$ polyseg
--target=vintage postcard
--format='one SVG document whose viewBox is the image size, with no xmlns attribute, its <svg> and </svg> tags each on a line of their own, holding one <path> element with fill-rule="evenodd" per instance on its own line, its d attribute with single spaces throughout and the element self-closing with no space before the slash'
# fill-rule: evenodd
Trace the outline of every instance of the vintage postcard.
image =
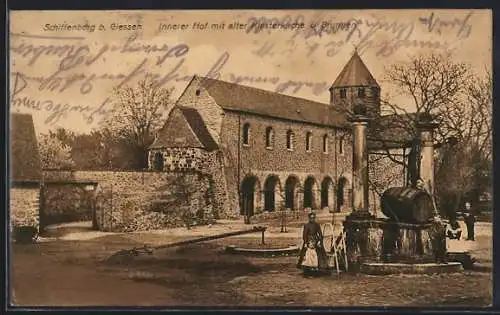
<svg viewBox="0 0 500 315">
<path fill-rule="evenodd" d="M 356 307 L 367 306 L 484 307 L 492 305 L 492 16 L 491 10 L 397 10 L 190 10 L 136 11 L 11 11 L 9 42 L 10 91 L 9 296 L 11 307 L 65 306 L 258 307 Z"/>
</svg>

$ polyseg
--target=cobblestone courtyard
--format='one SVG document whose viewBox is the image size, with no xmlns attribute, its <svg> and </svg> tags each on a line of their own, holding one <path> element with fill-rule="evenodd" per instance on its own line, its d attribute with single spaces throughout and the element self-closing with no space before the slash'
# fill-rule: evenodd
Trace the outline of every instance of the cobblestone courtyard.
<svg viewBox="0 0 500 315">
<path fill-rule="evenodd" d="M 13 245 L 12 264 L 12 301 L 19 306 L 262 306 L 447 306 L 461 307 L 490 305 L 492 297 L 492 277 L 490 269 L 479 271 L 466 271 L 456 274 L 375 276 L 344 274 L 311 279 L 304 278 L 295 267 L 296 257 L 264 258 L 236 256 L 223 253 L 222 247 L 233 244 L 257 245 L 260 241 L 260 235 L 235 237 L 178 248 L 155 251 L 154 255 L 142 255 L 127 263 L 110 262 L 105 259 L 116 251 L 146 244 L 156 245 L 189 238 L 206 233 L 207 227 L 187 232 L 163 231 L 146 233 L 114 234 L 97 237 L 90 232 L 83 233 L 78 237 L 68 234 L 61 238 L 44 241 L 34 245 Z M 483 224 L 478 227 L 478 235 L 473 254 L 481 263 L 491 268 L 492 258 L 491 224 Z M 270 246 L 297 244 L 298 228 L 291 228 L 289 233 L 280 234 L 277 228 L 271 228 L 266 241 Z M 213 234 L 222 227 L 213 226 Z"/>
</svg>

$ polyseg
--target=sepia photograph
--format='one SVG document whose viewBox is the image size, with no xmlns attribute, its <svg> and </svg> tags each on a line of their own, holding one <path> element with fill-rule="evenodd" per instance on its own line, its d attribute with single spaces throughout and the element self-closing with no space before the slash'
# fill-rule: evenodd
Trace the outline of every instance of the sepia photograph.
<svg viewBox="0 0 500 315">
<path fill-rule="evenodd" d="M 414 9 L 302 10 L 208 10 L 10 11 L 8 40 L 9 76 L 8 302 L 9 308 L 68 307 L 188 307 L 281 308 L 348 307 L 492 307 L 493 293 L 493 136 L 492 129 L 493 13 L 484 9 Z"/>
</svg>

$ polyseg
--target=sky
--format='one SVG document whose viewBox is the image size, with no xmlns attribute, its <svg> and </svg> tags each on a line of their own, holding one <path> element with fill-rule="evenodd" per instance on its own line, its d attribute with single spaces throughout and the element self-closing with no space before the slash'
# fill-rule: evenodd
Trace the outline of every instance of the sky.
<svg viewBox="0 0 500 315">
<path fill-rule="evenodd" d="M 382 89 L 382 95 L 391 95 L 401 107 L 412 110 L 412 99 L 396 94 L 393 86 L 384 79 L 385 69 L 392 64 L 408 62 L 413 55 L 450 51 L 456 61 L 469 64 L 476 73 L 483 74 L 492 67 L 492 14 L 489 10 L 247 10 L 169 11 L 10 11 L 10 112 L 32 113 L 38 134 L 60 126 L 82 134 L 98 127 L 115 100 L 113 89 L 133 85 L 147 74 L 153 74 L 166 87 L 174 89 L 173 102 L 179 96 L 193 75 L 202 75 L 325 103 L 329 102 L 329 88 L 356 48 Z M 273 22 L 281 27 L 273 28 L 261 28 Z"/>
</svg>

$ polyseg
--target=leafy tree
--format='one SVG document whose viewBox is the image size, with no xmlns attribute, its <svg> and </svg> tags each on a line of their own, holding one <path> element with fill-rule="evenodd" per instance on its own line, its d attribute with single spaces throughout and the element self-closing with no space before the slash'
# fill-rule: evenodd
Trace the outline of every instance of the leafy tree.
<svg viewBox="0 0 500 315">
<path fill-rule="evenodd" d="M 129 159 L 120 164 L 125 167 L 135 169 L 141 169 L 147 167 L 147 152 L 148 148 L 153 142 L 156 131 L 161 127 L 172 104 L 171 99 L 172 89 L 163 88 L 157 85 L 153 80 L 147 78 L 141 81 L 134 87 L 125 87 L 114 91 L 115 100 L 111 114 L 107 118 L 102 127 L 103 131 L 110 136 L 110 145 L 113 147 L 114 153 L 125 156 Z"/>
<path fill-rule="evenodd" d="M 63 142 L 57 137 L 55 133 L 51 133 L 47 134 L 41 134 L 39 138 L 39 148 L 41 157 L 42 167 L 45 169 L 60 169 L 71 168 L 74 166 L 74 162 L 71 157 L 71 147 Z"/>
<path fill-rule="evenodd" d="M 73 144 L 75 140 L 76 135 L 74 132 L 61 127 L 58 128 L 53 131 L 51 130 L 50 129 L 48 134 L 52 137 L 55 137 L 65 145 L 71 147 Z"/>
<path fill-rule="evenodd" d="M 76 135 L 71 150 L 71 156 L 75 163 L 75 168 L 81 170 L 100 170 L 108 168 L 109 161 L 108 154 L 109 150 L 104 135 L 98 131 L 93 131 L 89 134 L 84 134 Z"/>
</svg>

